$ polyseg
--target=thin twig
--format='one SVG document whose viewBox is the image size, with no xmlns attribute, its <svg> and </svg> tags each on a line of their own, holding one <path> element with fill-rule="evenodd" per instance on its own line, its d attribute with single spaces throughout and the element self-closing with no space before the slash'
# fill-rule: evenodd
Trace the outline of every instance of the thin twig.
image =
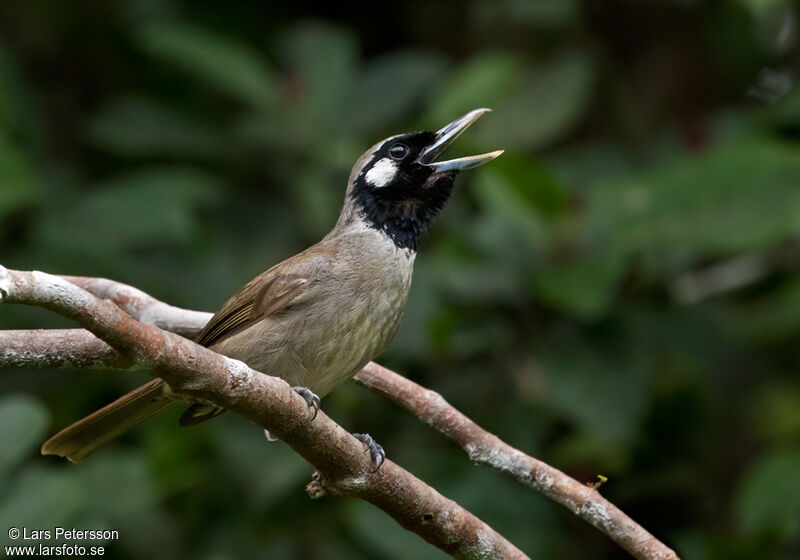
<svg viewBox="0 0 800 560">
<path fill-rule="evenodd" d="M 473 462 L 492 467 L 513 477 L 524 484 L 544 494 L 593 525 L 638 559 L 677 559 L 677 555 L 600 494 L 597 490 L 577 481 L 555 468 L 512 447 L 482 428 L 447 402 L 440 394 L 419 385 L 394 372 L 375 363 L 369 363 L 355 378 L 357 382 L 395 402 L 461 446 Z"/>
</svg>

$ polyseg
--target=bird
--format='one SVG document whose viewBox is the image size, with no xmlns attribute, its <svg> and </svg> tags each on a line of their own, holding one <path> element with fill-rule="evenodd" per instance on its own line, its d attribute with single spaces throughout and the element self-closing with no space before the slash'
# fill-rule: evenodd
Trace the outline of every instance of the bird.
<svg viewBox="0 0 800 560">
<path fill-rule="evenodd" d="M 490 109 L 482 108 L 471 111 L 436 131 L 421 131 L 392 136 L 375 144 L 357 160 L 350 174 L 340 215 L 331 231 L 318 243 L 268 269 L 241 288 L 213 315 L 194 341 L 218 353 L 242 361 L 255 370 L 285 379 L 316 414 L 322 397 L 353 376 L 387 347 L 396 333 L 407 301 L 420 237 L 450 198 L 457 173 L 489 162 L 501 154 L 503 150 L 436 162 L 439 155 L 464 131 Z M 57 433 L 43 444 L 40 452 L 79 462 L 126 431 L 174 404 L 187 403 L 187 398 L 174 393 L 163 379 L 156 378 Z M 178 423 L 186 427 L 220 415 L 225 410 L 208 402 L 192 401 Z M 365 445 L 378 469 L 386 453 L 368 434 L 353 434 Z"/>
</svg>

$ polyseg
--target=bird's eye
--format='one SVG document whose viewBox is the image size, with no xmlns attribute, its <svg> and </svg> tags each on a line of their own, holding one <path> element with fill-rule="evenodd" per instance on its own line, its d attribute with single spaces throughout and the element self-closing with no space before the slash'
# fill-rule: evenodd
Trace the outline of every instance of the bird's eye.
<svg viewBox="0 0 800 560">
<path fill-rule="evenodd" d="M 407 146 L 398 143 L 393 145 L 389 150 L 389 154 L 392 158 L 396 160 L 400 160 L 404 158 L 408 154 L 409 150 Z"/>
</svg>

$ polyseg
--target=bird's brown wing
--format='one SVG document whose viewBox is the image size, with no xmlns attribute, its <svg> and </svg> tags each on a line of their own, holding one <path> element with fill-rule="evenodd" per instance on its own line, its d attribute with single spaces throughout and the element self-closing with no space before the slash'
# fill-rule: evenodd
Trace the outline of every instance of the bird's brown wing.
<svg viewBox="0 0 800 560">
<path fill-rule="evenodd" d="M 257 277 L 246 285 L 234 296 L 228 300 L 216 314 L 212 317 L 196 339 L 199 344 L 209 347 L 265 318 L 279 316 L 291 307 L 308 300 L 311 296 L 307 274 L 303 274 L 303 261 L 297 256 L 290 260 L 300 261 L 298 266 L 287 266 L 288 261 L 279 264 Z M 199 402 L 192 405 L 184 412 L 179 421 L 180 426 L 190 426 L 212 418 L 222 413 L 224 409 L 203 402 Z"/>
<path fill-rule="evenodd" d="M 289 308 L 305 301 L 310 297 L 309 281 L 305 274 L 284 272 L 288 267 L 278 265 L 257 277 L 242 288 L 236 295 L 229 299 L 211 319 L 197 337 L 196 341 L 202 345 L 208 347 L 268 317 L 278 316 Z"/>
</svg>

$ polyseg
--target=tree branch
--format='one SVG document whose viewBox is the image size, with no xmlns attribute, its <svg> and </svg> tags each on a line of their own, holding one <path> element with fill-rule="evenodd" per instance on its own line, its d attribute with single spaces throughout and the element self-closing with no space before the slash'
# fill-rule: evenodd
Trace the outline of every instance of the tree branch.
<svg viewBox="0 0 800 560">
<path fill-rule="evenodd" d="M 145 369 L 86 330 L 76 329 L 28 330 L 0 330 L 0 365 L 5 367 L 32 368 L 129 369 Z"/>
<path fill-rule="evenodd" d="M 136 288 L 126 284 L 103 278 L 72 276 L 59 276 L 100 299 L 110 300 L 140 322 L 161 328 L 188 338 L 193 338 L 205 325 L 212 318 L 212 313 L 190 310 L 169 305 Z"/>
<path fill-rule="evenodd" d="M 438 393 L 428 390 L 373 362 L 356 376 L 356 381 L 397 403 L 460 445 L 474 462 L 488 465 L 512 476 L 524 484 L 544 494 L 586 520 L 607 535 L 637 559 L 678 559 L 677 555 L 607 500 L 595 489 L 580 483 L 554 468 L 517 450 L 483 429 L 444 400 Z M 0 331 L 0 365 L 50 367 L 129 368 L 138 366 L 82 328 L 50 331 Z M 110 280 L 80 277 L 63 277 L 100 297 L 108 297 L 134 317 L 158 323 L 166 329 L 179 325 L 185 335 L 195 335 L 209 318 L 209 314 L 169 306 L 134 288 Z"/>
<path fill-rule="evenodd" d="M 246 417 L 282 439 L 317 469 L 316 483 L 332 494 L 354 496 L 368 501 L 385 511 L 404 527 L 457 558 L 527 558 L 524 554 L 490 527 L 455 502 L 446 498 L 388 459 L 376 472 L 361 443 L 321 411 L 312 422 L 305 402 L 281 379 L 252 370 L 243 363 L 215 353 L 180 336 L 137 321 L 111 301 L 100 299 L 62 278 L 39 272 L 13 271 L 0 267 L 0 303 L 19 303 L 44 307 L 74 320 L 130 359 L 145 367 L 157 368 L 157 375 L 162 378 L 178 393 L 206 400 Z"/>
<path fill-rule="evenodd" d="M 490 466 L 513 477 L 524 484 L 544 494 L 587 521 L 607 535 L 637 559 L 677 559 L 677 555 L 600 494 L 597 489 L 578 482 L 557 469 L 512 447 L 493 434 L 486 431 L 451 405 L 439 394 L 423 387 L 386 368 L 372 362 L 355 376 L 356 381 L 395 402 L 461 446 L 473 462 Z"/>
</svg>

